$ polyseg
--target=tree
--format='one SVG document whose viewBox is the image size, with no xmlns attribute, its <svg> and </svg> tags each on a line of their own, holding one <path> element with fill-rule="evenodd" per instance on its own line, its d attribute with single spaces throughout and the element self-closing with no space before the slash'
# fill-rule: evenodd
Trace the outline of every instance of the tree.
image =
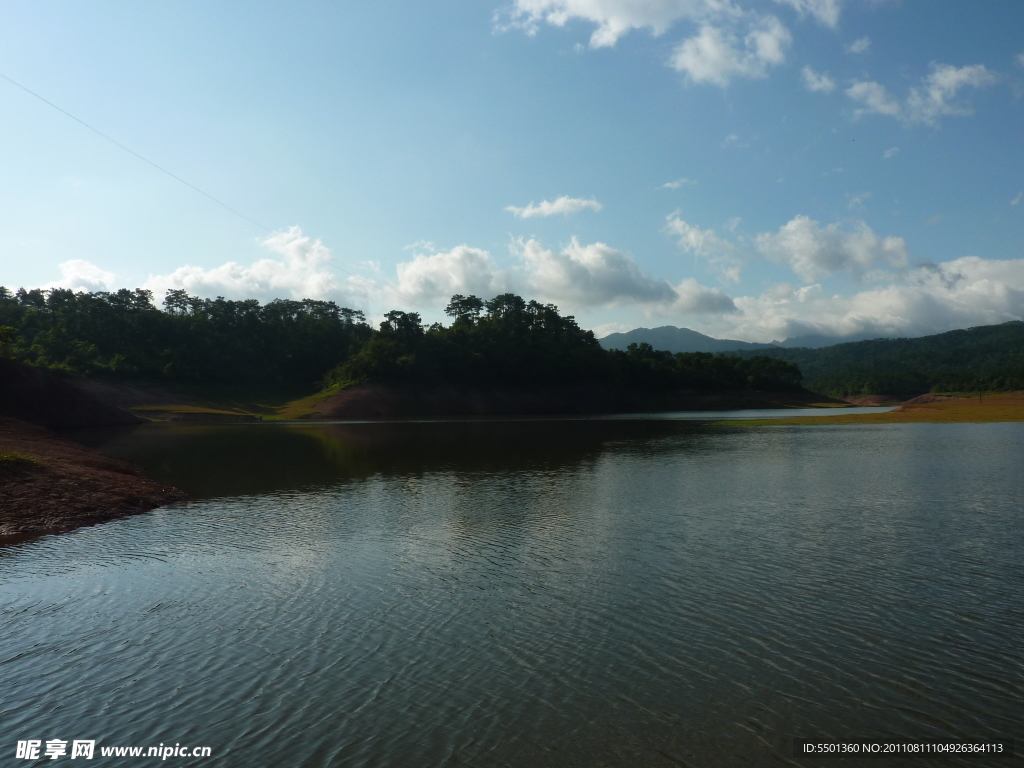
<svg viewBox="0 0 1024 768">
<path fill-rule="evenodd" d="M 13 346 L 17 339 L 18 333 L 16 328 L 9 326 L 0 326 L 0 355 L 7 357 L 11 357 Z"/>
<path fill-rule="evenodd" d="M 452 296 L 450 301 L 445 309 L 445 313 L 455 319 L 455 323 L 460 323 L 473 325 L 477 322 L 484 307 L 484 301 L 474 295 L 466 296 L 457 294 Z"/>
</svg>

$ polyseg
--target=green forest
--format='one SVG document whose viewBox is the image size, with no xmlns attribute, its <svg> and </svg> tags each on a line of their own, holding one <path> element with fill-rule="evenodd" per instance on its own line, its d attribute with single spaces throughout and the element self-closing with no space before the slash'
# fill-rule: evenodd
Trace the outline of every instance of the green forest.
<svg viewBox="0 0 1024 768">
<path fill-rule="evenodd" d="M 817 349 L 799 348 L 762 349 L 754 353 L 744 351 L 733 354 L 767 356 L 797 364 L 804 375 L 804 385 L 812 391 L 838 397 L 868 394 L 916 394 L 930 392 L 980 392 L 1024 390 L 1024 322 L 1013 321 L 997 325 L 983 326 L 917 338 L 878 339 L 847 343 Z"/>
<path fill-rule="evenodd" d="M 417 313 L 390 311 L 377 329 L 371 328 L 361 313 L 327 301 L 249 300 L 203 299 L 170 290 L 159 308 L 148 290 L 84 293 L 61 289 L 24 291 L 0 288 L 0 344 L 3 354 L 35 366 L 67 374 L 188 383 L 276 384 L 337 388 L 361 382 L 419 385 L 443 384 L 464 387 L 533 387 L 593 383 L 646 391 L 686 389 L 704 391 L 751 389 L 778 391 L 800 389 L 801 373 L 796 364 L 762 356 L 739 357 L 705 353 L 671 354 L 641 343 L 623 351 L 602 350 L 592 332 L 580 328 L 573 317 L 561 315 L 556 307 L 504 293 L 489 300 L 456 294 L 446 309 L 451 324 L 424 325 Z"/>
<path fill-rule="evenodd" d="M 154 305 L 152 293 L 144 290 L 86 293 L 59 289 L 12 292 L 0 286 L 0 338 L 9 356 L 39 367 L 70 374 L 187 382 L 308 384 L 322 378 L 325 372 L 360 348 L 372 334 L 362 314 L 329 302 L 276 300 L 262 305 L 256 300 L 201 299 L 176 290 L 168 291 L 162 310 Z"/>
<path fill-rule="evenodd" d="M 1024 322 L 1012 322 L 911 339 L 875 339 L 815 349 L 770 348 L 723 353 L 671 353 L 632 343 L 626 350 L 603 350 L 593 335 L 555 307 L 507 293 L 485 300 L 475 296 L 454 295 L 445 310 L 451 323 L 425 325 L 417 313 L 390 311 L 376 330 L 370 326 L 362 313 L 327 301 L 201 299 L 180 290 L 169 291 L 159 307 L 148 290 L 83 293 L 63 289 L 15 291 L 0 287 L 0 353 L 41 368 L 67 374 L 188 383 L 287 385 L 309 389 L 367 382 L 475 387 L 532 387 L 594 383 L 636 390 L 793 390 L 801 388 L 832 396 L 1024 390 Z"/>
</svg>

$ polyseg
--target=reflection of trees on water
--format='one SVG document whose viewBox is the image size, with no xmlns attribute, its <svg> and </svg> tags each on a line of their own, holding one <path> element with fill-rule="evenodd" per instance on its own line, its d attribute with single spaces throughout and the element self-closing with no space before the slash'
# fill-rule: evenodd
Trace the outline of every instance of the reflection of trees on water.
<svg viewBox="0 0 1024 768">
<path fill-rule="evenodd" d="M 279 425 L 275 424 L 209 425 L 152 424 L 129 430 L 108 431 L 80 437 L 96 448 L 139 464 L 153 479 L 180 487 L 196 497 L 257 494 L 280 490 L 330 485 L 340 481 L 376 476 L 414 476 L 445 471 L 474 481 L 506 482 L 510 473 L 564 472 L 591 467 L 605 453 L 655 453 L 707 450 L 708 439 L 723 429 L 695 422 L 606 420 L 580 419 Z"/>
</svg>

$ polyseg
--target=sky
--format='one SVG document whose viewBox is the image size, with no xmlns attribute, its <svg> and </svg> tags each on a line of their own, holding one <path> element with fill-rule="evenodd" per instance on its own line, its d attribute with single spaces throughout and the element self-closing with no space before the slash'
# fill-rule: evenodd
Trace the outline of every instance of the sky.
<svg viewBox="0 0 1024 768">
<path fill-rule="evenodd" d="M 637 327 L 677 325 L 719 337 L 763 342 L 808 334 L 845 338 L 918 335 L 1024 318 L 1024 4 L 1014 0 L 542 0 L 419 2 L 65 2 L 9 0 L 0 11 L 0 110 L 0 286 L 86 290 L 147 287 L 158 301 L 173 287 L 204 297 L 330 299 L 378 319 L 391 308 L 420 313 L 425 322 L 445 321 L 444 308 L 453 293 L 490 297 L 508 290 L 557 307 L 600 336 Z"/>
</svg>

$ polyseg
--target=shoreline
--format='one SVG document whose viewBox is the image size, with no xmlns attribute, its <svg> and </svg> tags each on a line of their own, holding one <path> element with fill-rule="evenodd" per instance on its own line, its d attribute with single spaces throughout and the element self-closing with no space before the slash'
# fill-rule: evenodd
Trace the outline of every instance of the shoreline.
<svg viewBox="0 0 1024 768">
<path fill-rule="evenodd" d="M 933 423 L 947 424 L 958 423 L 1001 423 L 1024 422 L 1024 392 L 1003 393 L 962 396 L 954 396 L 927 394 L 916 397 L 885 413 L 848 414 L 750 420 L 746 421 L 736 420 L 723 421 L 718 423 L 731 426 L 784 426 L 803 425 L 807 426 L 830 425 Z"/>
<path fill-rule="evenodd" d="M 481 389 L 446 386 L 404 386 L 359 384 L 334 393 L 323 393 L 291 403 L 279 410 L 277 418 L 300 421 L 361 420 L 388 420 L 410 418 L 426 418 L 523 416 L 528 417 L 606 415 L 650 412 L 733 410 L 756 408 L 782 409 L 816 407 L 826 408 L 848 406 L 848 403 L 804 391 L 768 392 L 741 390 L 713 393 L 690 391 L 639 393 L 603 386 L 582 385 L 528 389 L 503 388 Z"/>
<path fill-rule="evenodd" d="M 9 417 L 0 417 L 0 544 L 4 538 L 66 531 L 147 511 L 183 498 L 185 494 L 177 489 L 162 485 L 145 478 L 137 467 L 127 462 L 107 456 L 71 441 L 45 428 Z"/>
</svg>

